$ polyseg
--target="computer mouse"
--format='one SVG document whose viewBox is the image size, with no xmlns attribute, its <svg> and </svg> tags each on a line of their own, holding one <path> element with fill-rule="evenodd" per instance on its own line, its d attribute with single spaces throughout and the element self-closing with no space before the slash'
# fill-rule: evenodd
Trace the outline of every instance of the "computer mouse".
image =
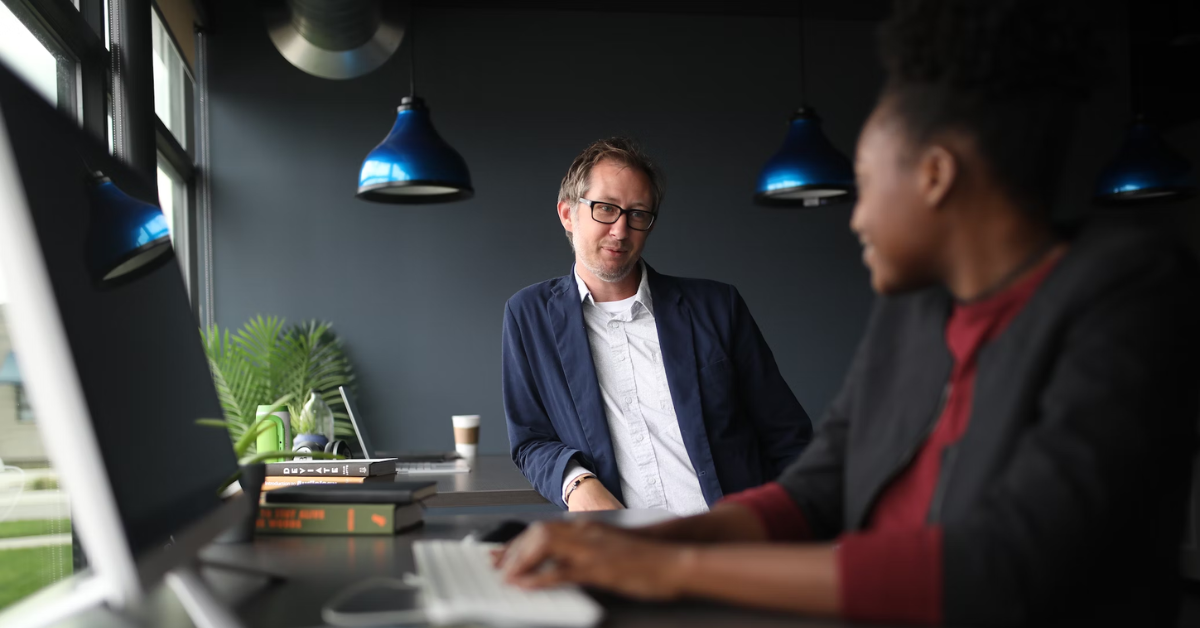
<svg viewBox="0 0 1200 628">
<path fill-rule="evenodd" d="M 528 524 L 524 522 L 515 520 L 505 520 L 494 527 L 487 530 L 478 537 L 479 542 L 492 543 L 507 543 L 520 534 L 526 529 Z"/>
</svg>

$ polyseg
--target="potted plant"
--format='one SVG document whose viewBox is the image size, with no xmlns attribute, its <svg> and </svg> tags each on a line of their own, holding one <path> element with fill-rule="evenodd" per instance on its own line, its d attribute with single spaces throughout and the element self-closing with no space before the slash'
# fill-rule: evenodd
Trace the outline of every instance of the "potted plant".
<svg viewBox="0 0 1200 628">
<path fill-rule="evenodd" d="M 204 424 L 224 426 L 228 430 L 239 457 L 245 464 L 280 456 L 280 452 L 256 452 L 256 441 L 259 434 L 269 428 L 269 424 L 258 419 L 285 406 L 292 418 L 301 418 L 303 406 L 312 392 L 331 410 L 334 418 L 333 435 L 354 436 L 337 387 L 353 385 L 354 373 L 341 342 L 333 332 L 329 323 L 313 321 L 288 326 L 283 318 L 256 316 L 234 334 L 215 325 L 201 333 L 217 391 L 225 416 L 225 420 L 205 420 Z M 258 412 L 259 405 L 273 406 L 268 412 Z"/>
<path fill-rule="evenodd" d="M 297 409 L 307 393 L 342 406 L 337 387 L 352 385 L 354 374 L 340 341 L 332 332 L 328 323 L 308 322 L 288 327 L 282 318 L 257 316 L 234 334 L 215 326 L 201 332 L 213 379 L 224 414 L 224 419 L 200 419 L 198 423 L 224 428 L 229 434 L 241 468 L 219 488 L 222 493 L 240 479 L 242 489 L 255 507 L 243 522 L 227 531 L 222 542 L 244 542 L 252 539 L 261 487 L 265 474 L 263 461 L 301 456 L 326 459 L 343 457 L 322 452 L 304 452 L 256 451 L 257 437 L 275 425 L 266 418 L 286 406 L 293 417 L 301 416 Z M 354 434 L 343 412 L 340 424 L 335 420 L 334 433 Z"/>
</svg>

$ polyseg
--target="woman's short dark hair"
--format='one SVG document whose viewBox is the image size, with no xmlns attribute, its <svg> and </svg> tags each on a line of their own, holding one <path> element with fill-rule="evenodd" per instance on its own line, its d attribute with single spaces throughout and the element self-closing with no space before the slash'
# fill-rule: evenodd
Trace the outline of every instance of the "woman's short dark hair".
<svg viewBox="0 0 1200 628">
<path fill-rule="evenodd" d="M 1100 49 L 1086 20 L 1084 3 L 1070 0 L 895 0 L 893 13 L 879 31 L 880 51 L 888 78 L 883 94 L 890 115 L 897 116 L 906 135 L 918 147 L 943 131 L 960 131 L 971 136 L 994 176 L 1012 197 L 1042 216 L 1048 213 L 1053 202 L 1079 104 L 1088 97 L 1100 73 Z"/>
</svg>

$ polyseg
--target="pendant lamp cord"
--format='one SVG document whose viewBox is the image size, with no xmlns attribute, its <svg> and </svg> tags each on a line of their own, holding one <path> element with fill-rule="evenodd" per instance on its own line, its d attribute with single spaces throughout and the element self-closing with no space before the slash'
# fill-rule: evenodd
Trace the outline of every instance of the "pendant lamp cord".
<svg viewBox="0 0 1200 628">
<path fill-rule="evenodd" d="M 416 2 L 413 0 L 409 2 L 409 16 L 407 34 L 410 41 L 410 97 L 416 98 L 415 61 L 416 46 L 415 37 L 415 8 Z"/>
<path fill-rule="evenodd" d="M 806 74 L 805 24 L 804 4 L 802 0 L 798 2 L 799 32 L 800 72 L 801 105 L 807 105 Z"/>
<path fill-rule="evenodd" d="M 1129 70 L 1128 75 L 1131 112 L 1131 118 L 1135 119 L 1143 113 L 1143 86 L 1140 80 L 1144 75 L 1140 64 L 1144 55 L 1139 54 L 1139 44 L 1142 40 L 1141 33 L 1141 26 L 1137 18 L 1132 2 L 1126 5 L 1126 12 L 1128 28 L 1129 50 Z"/>
<path fill-rule="evenodd" d="M 91 167 L 86 158 L 76 149 L 75 153 L 78 158 L 88 172 L 89 176 L 94 175 L 97 171 Z"/>
</svg>

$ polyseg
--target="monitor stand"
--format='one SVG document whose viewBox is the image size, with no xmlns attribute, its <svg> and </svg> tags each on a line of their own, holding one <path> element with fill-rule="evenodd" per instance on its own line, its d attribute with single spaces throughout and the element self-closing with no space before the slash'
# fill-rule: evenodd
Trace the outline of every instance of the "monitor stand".
<svg viewBox="0 0 1200 628">
<path fill-rule="evenodd" d="M 230 610 L 269 586 L 287 580 L 284 576 L 260 568 L 223 562 L 202 557 L 194 561 L 174 568 L 164 576 L 164 581 L 176 596 L 196 628 L 241 628 L 243 625 Z"/>
<path fill-rule="evenodd" d="M 164 579 L 166 584 L 172 589 L 197 628 L 240 628 L 242 624 L 227 605 L 216 599 L 193 565 L 182 565 L 167 573 Z"/>
<path fill-rule="evenodd" d="M 258 566 L 247 566 L 201 555 L 196 567 L 200 577 L 212 592 L 229 607 L 236 608 L 249 599 L 257 595 L 269 587 L 287 581 L 286 576 Z"/>
<path fill-rule="evenodd" d="M 137 620 L 138 610 L 115 608 L 108 604 L 112 591 L 99 576 L 89 571 L 64 580 L 33 595 L 5 613 L 0 613 L 0 622 L 7 628 L 45 628 L 62 624 L 72 625 L 71 619 L 107 606 L 115 615 L 127 615 L 130 627 L 144 624 Z M 239 567 L 198 563 L 178 566 L 164 575 L 164 582 L 171 590 L 196 628 L 242 628 L 243 624 L 230 609 L 230 605 L 220 600 L 213 594 L 212 587 L 199 575 L 198 568 L 223 570 L 228 569 L 244 576 L 252 575 L 265 584 L 281 580 L 279 576 Z"/>
</svg>

